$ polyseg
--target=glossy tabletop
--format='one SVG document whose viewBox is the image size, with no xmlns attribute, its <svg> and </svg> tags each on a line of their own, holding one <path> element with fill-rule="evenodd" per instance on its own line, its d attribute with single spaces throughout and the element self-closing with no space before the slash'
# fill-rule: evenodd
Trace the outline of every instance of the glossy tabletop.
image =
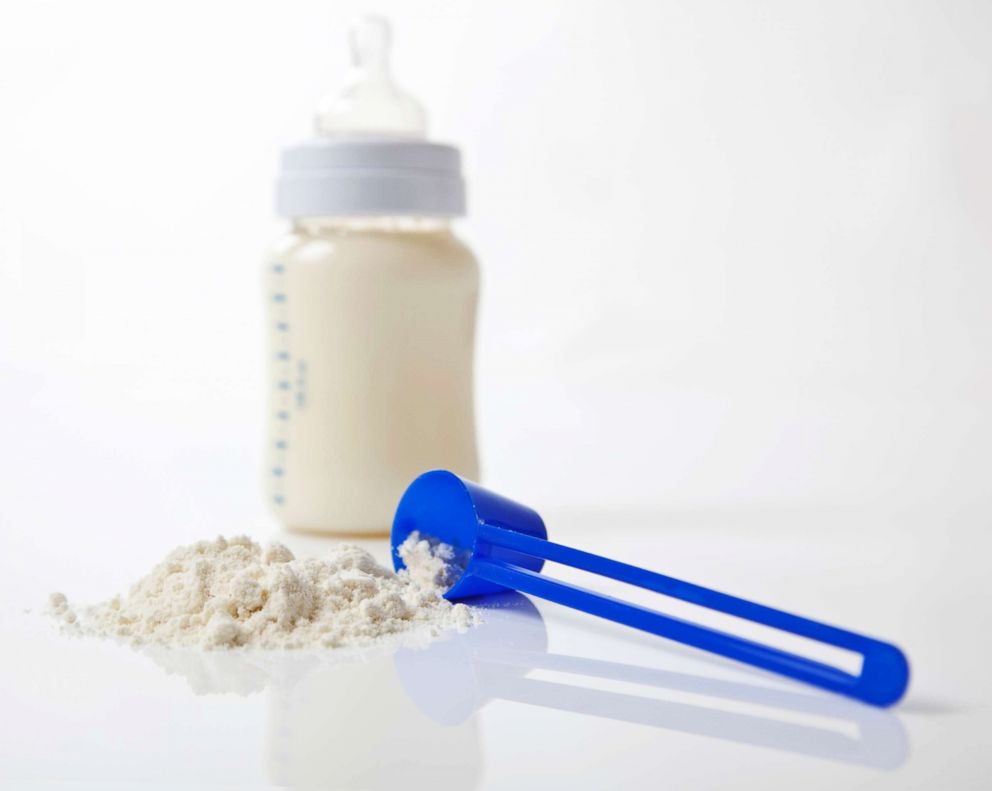
<svg viewBox="0 0 992 791">
<path fill-rule="evenodd" d="M 507 789 L 584 788 L 981 788 L 988 784 L 989 686 L 984 667 L 990 642 L 980 519 L 971 515 L 814 512 L 545 514 L 551 536 L 568 543 L 894 641 L 908 652 L 914 675 L 903 703 L 885 711 L 824 693 L 623 627 L 515 594 L 486 599 L 483 626 L 419 647 L 353 652 L 203 652 L 126 645 L 60 636 L 42 614 L 46 593 L 56 588 L 83 602 L 109 595 L 146 570 L 156 558 L 155 542 L 144 538 L 129 562 L 123 533 L 103 547 L 79 534 L 28 560 L 18 534 L 5 531 L 0 692 L 0 776 L 12 786 L 147 784 L 190 787 L 397 788 Z M 708 617 L 650 595 L 549 565 L 546 572 L 688 617 Z M 254 537 L 283 539 L 300 555 L 317 554 L 331 543 L 259 526 Z M 389 550 L 382 540 L 363 542 L 384 561 Z M 740 625 L 708 621 L 746 634 Z"/>
</svg>

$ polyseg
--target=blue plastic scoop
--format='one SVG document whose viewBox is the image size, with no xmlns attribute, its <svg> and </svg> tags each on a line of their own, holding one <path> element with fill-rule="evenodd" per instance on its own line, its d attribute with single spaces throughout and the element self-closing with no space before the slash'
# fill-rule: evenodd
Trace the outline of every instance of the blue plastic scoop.
<svg viewBox="0 0 992 791">
<path fill-rule="evenodd" d="M 404 568 L 397 549 L 413 531 L 453 546 L 465 560 L 463 570 L 445 597 L 454 600 L 511 589 L 526 593 L 879 706 L 890 706 L 901 698 L 908 684 L 909 668 L 905 654 L 892 644 L 623 563 L 547 541 L 545 524 L 535 511 L 442 469 L 422 474 L 407 489 L 398 505 L 391 536 L 395 568 Z M 577 568 L 862 655 L 861 673 L 853 675 L 828 664 L 658 612 L 539 574 L 546 560 Z"/>
</svg>

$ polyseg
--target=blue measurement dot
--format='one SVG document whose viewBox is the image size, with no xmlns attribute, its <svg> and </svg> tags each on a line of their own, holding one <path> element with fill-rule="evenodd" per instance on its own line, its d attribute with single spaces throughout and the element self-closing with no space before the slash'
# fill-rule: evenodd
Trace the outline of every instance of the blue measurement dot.
<svg viewBox="0 0 992 791">
<path fill-rule="evenodd" d="M 285 269 L 284 265 L 278 263 L 273 265 L 272 270 L 276 273 L 284 273 Z"/>
<path fill-rule="evenodd" d="M 277 477 L 281 477 L 284 473 L 284 469 L 280 467 L 276 467 L 272 469 L 272 474 Z"/>
<path fill-rule="evenodd" d="M 286 381 L 280 381 L 278 384 L 279 389 L 284 390 L 289 390 L 290 388 L 290 382 Z"/>
<path fill-rule="evenodd" d="M 290 354 L 286 351 L 281 351 L 276 354 L 276 359 L 286 361 L 290 359 Z"/>
<path fill-rule="evenodd" d="M 279 411 L 276 415 L 279 420 L 285 421 L 289 420 L 289 412 L 284 410 L 283 411 Z"/>
<path fill-rule="evenodd" d="M 284 497 L 281 495 L 275 495 L 273 498 L 273 502 L 277 505 L 283 505 L 285 501 Z"/>
<path fill-rule="evenodd" d="M 280 331 L 288 331 L 290 325 L 286 322 L 276 322 L 276 329 Z"/>
<path fill-rule="evenodd" d="M 277 293 L 272 296 L 273 301 L 278 303 L 282 303 L 286 301 L 286 295 L 282 293 Z"/>
<path fill-rule="evenodd" d="M 281 450 L 285 450 L 287 447 L 287 442 L 284 440 L 277 440 L 275 443 L 275 448 Z"/>
</svg>

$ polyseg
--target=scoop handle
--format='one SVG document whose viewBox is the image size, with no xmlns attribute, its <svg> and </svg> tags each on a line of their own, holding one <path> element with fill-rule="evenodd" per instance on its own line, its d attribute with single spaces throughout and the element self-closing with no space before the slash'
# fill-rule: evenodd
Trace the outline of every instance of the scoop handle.
<svg viewBox="0 0 992 791">
<path fill-rule="evenodd" d="M 480 544 L 500 547 L 590 572 L 766 626 L 860 654 L 863 660 L 860 674 L 854 675 L 827 664 L 767 645 L 696 624 L 540 574 L 491 557 L 477 557 L 471 569 L 474 575 L 497 584 L 692 646 L 878 706 L 889 706 L 899 700 L 908 685 L 909 665 L 903 652 L 892 644 L 614 560 L 487 523 L 479 529 Z"/>
</svg>

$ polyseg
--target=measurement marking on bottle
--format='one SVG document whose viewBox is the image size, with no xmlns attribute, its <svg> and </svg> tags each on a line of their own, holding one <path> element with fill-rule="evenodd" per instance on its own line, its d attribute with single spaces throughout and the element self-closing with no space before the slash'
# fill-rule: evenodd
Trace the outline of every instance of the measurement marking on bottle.
<svg viewBox="0 0 992 791">
<path fill-rule="evenodd" d="M 278 507 L 286 504 L 286 472 L 292 384 L 293 372 L 291 362 L 288 307 L 288 299 L 285 280 L 286 266 L 281 263 L 274 263 L 271 268 L 271 298 L 273 305 L 271 317 L 276 333 L 275 363 L 273 374 L 274 391 L 273 408 L 277 420 L 273 432 L 273 448 L 271 452 L 272 465 L 269 472 L 271 500 Z"/>
<path fill-rule="evenodd" d="M 306 404 L 307 370 L 307 366 L 305 360 L 299 360 L 296 367 L 297 371 L 296 386 L 296 404 L 299 409 L 304 408 Z"/>
</svg>

